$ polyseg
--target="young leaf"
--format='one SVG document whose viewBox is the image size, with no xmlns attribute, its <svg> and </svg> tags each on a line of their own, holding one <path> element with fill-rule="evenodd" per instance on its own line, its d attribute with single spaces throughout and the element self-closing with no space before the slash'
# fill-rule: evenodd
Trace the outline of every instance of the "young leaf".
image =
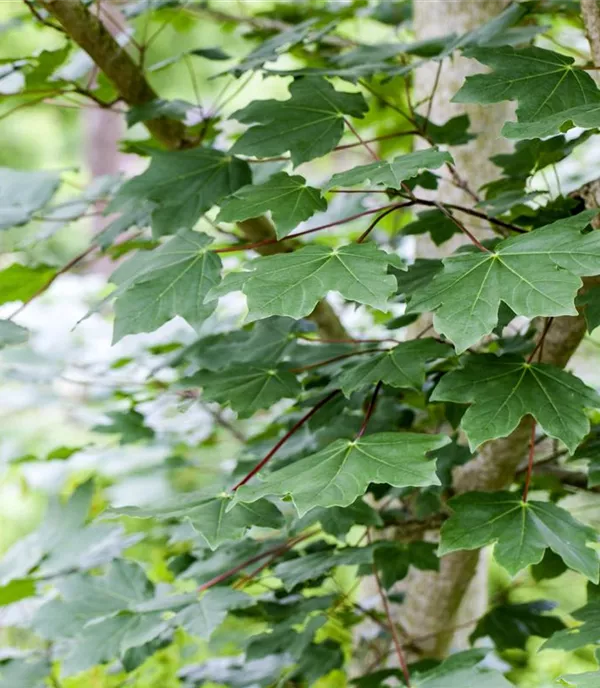
<svg viewBox="0 0 600 688">
<path fill-rule="evenodd" d="M 289 88 L 290 99 L 283 101 L 270 100 L 256 101 L 231 116 L 244 124 L 255 124 L 239 138 L 232 148 L 232 152 L 258 156 L 273 156 L 289 151 L 294 166 L 329 153 L 337 144 L 344 132 L 344 115 L 362 118 L 367 110 L 367 106 L 362 95 L 358 93 L 344 93 L 336 91 L 325 79 L 317 77 L 308 77 L 294 80 Z"/>
<path fill-rule="evenodd" d="M 377 354 L 368 360 L 344 369 L 337 383 L 346 396 L 365 385 L 381 381 L 393 387 L 421 389 L 425 379 L 425 364 L 432 359 L 447 357 L 454 352 L 445 344 L 430 338 L 403 342 L 383 353 Z"/>
<path fill-rule="evenodd" d="M 241 187 L 251 182 L 251 171 L 246 162 L 213 149 L 196 148 L 191 150 L 169 152 L 153 151 L 150 166 L 145 172 L 123 184 L 107 211 L 111 212 L 130 208 L 132 200 L 140 203 L 150 201 L 159 205 L 160 209 L 153 214 L 153 223 L 156 219 L 160 227 L 159 235 L 168 233 L 172 234 L 182 229 L 191 229 L 202 214 Z"/>
<path fill-rule="evenodd" d="M 554 633 L 564 628 L 564 624 L 559 617 L 542 614 L 555 608 L 555 603 L 542 600 L 521 604 L 502 604 L 491 609 L 479 621 L 475 629 L 468 639 L 473 643 L 478 639 L 487 636 L 491 638 L 498 651 L 514 648 L 525 650 L 529 637 L 534 636 L 548 638 Z"/>
<path fill-rule="evenodd" d="M 597 539 L 595 531 L 577 521 L 566 511 L 551 503 L 533 501 L 523 502 L 518 494 L 505 492 L 481 493 L 473 492 L 454 497 L 449 503 L 453 511 L 452 517 L 442 525 L 439 552 L 440 556 L 459 550 L 473 550 L 496 542 L 494 556 L 497 562 L 512 575 L 529 565 L 539 562 L 548 547 L 562 558 L 567 565 L 597 583 L 599 579 L 599 561 L 597 553 L 586 544 Z"/>
<path fill-rule="evenodd" d="M 248 299 L 248 321 L 258 320 L 274 315 L 281 315 L 299 319 L 309 315 L 329 291 L 338 291 L 346 298 L 384 311 L 387 307 L 387 300 L 396 288 L 395 276 L 387 274 L 388 264 L 401 268 L 401 260 L 394 254 L 387 254 L 371 243 L 362 243 L 333 248 L 317 245 L 310 245 L 291 253 L 262 257 L 248 264 L 252 271 L 234 274 L 237 280 L 230 282 L 230 290 L 242 288 Z M 214 290 L 207 298 L 222 295 L 222 290 Z"/>
<path fill-rule="evenodd" d="M 490 252 L 474 250 L 458 252 L 444 259 L 444 270 L 436 275 L 429 285 L 416 291 L 409 304 L 408 312 L 435 311 L 434 322 L 437 331 L 445 335 L 455 343 L 457 349 L 460 353 L 492 331 L 497 322 L 499 304 L 503 301 L 517 314 L 530 318 L 538 316 L 577 315 L 573 300 L 582 284 L 580 276 L 600 274 L 600 234 L 596 232 L 581 233 L 597 211 L 586 211 L 523 235 L 502 241 Z"/>
<path fill-rule="evenodd" d="M 30 221 L 34 213 L 44 207 L 52 198 L 60 183 L 60 176 L 52 172 L 32 172 L 0 167 L 0 230 L 8 229 L 15 226 L 24 224 Z"/>
<path fill-rule="evenodd" d="M 373 185 L 378 184 L 384 184 L 387 188 L 399 189 L 403 181 L 416 176 L 424 170 L 438 168 L 444 164 L 453 162 L 452 156 L 448 152 L 440 151 L 435 147 L 430 149 L 411 153 L 397 157 L 391 162 L 381 161 L 357 167 L 345 172 L 334 174 L 325 186 L 325 190 L 337 187 L 347 187 L 369 182 Z"/>
<path fill-rule="evenodd" d="M 281 239 L 291 232 L 295 227 L 318 211 L 324 211 L 327 207 L 327 202 L 322 197 L 318 189 L 308 186 L 305 179 L 299 175 L 291 176 L 283 172 L 274 175 L 261 185 L 250 185 L 243 187 L 227 198 L 221 204 L 221 210 L 216 221 L 231 222 L 252 218 L 271 211 L 277 237 Z"/>
<path fill-rule="evenodd" d="M 252 504 L 236 503 L 231 509 L 231 496 L 226 494 L 200 494 L 186 498 L 181 498 L 175 504 L 154 508 L 123 507 L 110 511 L 114 514 L 125 515 L 135 518 L 156 518 L 162 520 L 176 519 L 189 522 L 193 528 L 207 543 L 213 550 L 224 542 L 241 538 L 249 527 L 254 526 L 278 529 L 284 524 L 280 511 L 266 499 L 261 499 Z"/>
<path fill-rule="evenodd" d="M 452 100 L 459 103 L 493 103 L 509 99 L 518 101 L 517 115 L 518 121 L 523 127 L 520 132 L 522 138 L 524 130 L 528 134 L 525 138 L 536 138 L 539 134 L 530 135 L 539 119 L 544 121 L 545 135 L 558 133 L 564 123 L 578 116 L 583 107 L 583 125 L 586 125 L 590 105 L 596 112 L 596 127 L 600 120 L 600 91 L 591 76 L 585 71 L 573 66 L 574 59 L 565 55 L 535 47 L 520 49 L 505 46 L 496 48 L 475 48 L 464 53 L 493 68 L 493 72 L 467 77 L 465 83 Z M 507 132 L 512 136 L 516 134 L 514 124 Z M 548 129 L 550 121 L 553 125 L 552 130 Z M 578 126 L 582 125 L 582 121 L 579 117 Z"/>
<path fill-rule="evenodd" d="M 267 366 L 261 365 L 240 364 L 222 371 L 201 371 L 190 377 L 183 380 L 181 384 L 187 387 L 203 387 L 203 398 L 223 404 L 227 403 L 243 417 L 252 416 L 257 410 L 268 408 L 281 399 L 297 397 L 301 390 L 301 386 L 295 376 L 280 365 Z"/>
<path fill-rule="evenodd" d="M 431 396 L 431 401 L 447 401 L 472 404 L 462 418 L 461 425 L 467 436 L 472 450 L 488 440 L 508 436 L 526 414 L 530 414 L 537 420 L 546 434 L 562 441 L 572 453 L 591 428 L 584 408 L 600 406 L 600 396 L 578 378 L 555 366 L 537 363 L 531 364 L 524 362 L 520 357 L 509 355 L 500 357 L 490 354 L 466 357 L 464 368 L 445 374 Z"/>
<path fill-rule="evenodd" d="M 388 483 L 396 487 L 439 484 L 435 471 L 435 464 L 425 455 L 449 442 L 446 436 L 406 433 L 378 433 L 353 441 L 337 440 L 314 455 L 299 460 L 266 476 L 262 482 L 254 486 L 245 484 L 236 493 L 235 503 L 244 502 L 253 502 L 267 495 L 285 496 L 290 495 L 300 516 L 315 507 L 348 506 L 364 493 L 370 483 Z"/>
<path fill-rule="evenodd" d="M 130 333 L 151 332 L 178 315 L 186 319 L 191 326 L 199 326 L 214 310 L 215 303 L 204 304 L 204 299 L 208 292 L 220 279 L 221 262 L 217 254 L 207 249 L 212 240 L 207 235 L 189 230 L 183 230 L 155 250 L 140 252 L 117 269 L 109 279 L 119 285 L 115 306 L 114 343 Z"/>
</svg>

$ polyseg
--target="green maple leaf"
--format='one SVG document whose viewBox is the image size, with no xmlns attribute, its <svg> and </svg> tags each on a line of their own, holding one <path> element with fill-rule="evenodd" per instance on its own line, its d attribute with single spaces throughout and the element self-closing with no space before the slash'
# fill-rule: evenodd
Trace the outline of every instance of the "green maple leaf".
<svg viewBox="0 0 600 688">
<path fill-rule="evenodd" d="M 419 213 L 416 220 L 404 226 L 401 230 L 403 235 L 419 235 L 429 233 L 433 242 L 438 246 L 450 239 L 453 235 L 461 231 L 454 222 L 440 210 L 433 209 Z"/>
<path fill-rule="evenodd" d="M 600 285 L 595 285 L 585 291 L 576 301 L 577 305 L 582 306 L 583 314 L 585 319 L 588 332 L 591 333 L 600 323 Z"/>
<path fill-rule="evenodd" d="M 334 174 L 325 186 L 325 190 L 337 187 L 353 186 L 367 182 L 374 184 L 382 184 L 390 188 L 399 189 L 403 181 L 416 176 L 424 170 L 438 168 L 444 164 L 453 162 L 453 158 L 448 152 L 440 151 L 435 147 L 427 150 L 419 151 L 397 157 L 391 162 L 381 161 L 357 167 L 345 172 Z"/>
<path fill-rule="evenodd" d="M 205 304 L 204 300 L 208 292 L 220 279 L 221 262 L 217 254 L 207 249 L 212 240 L 206 235 L 189 230 L 183 230 L 159 247 L 147 252 L 140 251 L 112 274 L 110 280 L 119 285 L 115 307 L 113 344 L 126 335 L 153 331 L 177 315 L 184 317 L 191 326 L 199 326 L 214 310 L 214 303 Z"/>
<path fill-rule="evenodd" d="M 153 508 L 122 507 L 111 510 L 111 514 L 124 515 L 142 519 L 151 518 L 162 520 L 180 520 L 189 522 L 194 529 L 207 543 L 212 550 L 216 549 L 221 543 L 241 538 L 250 526 L 278 529 L 283 525 L 282 515 L 274 505 L 265 499 L 261 499 L 252 504 L 238 503 L 232 506 L 231 495 L 224 493 L 217 495 L 205 492 L 187 497 L 181 497 L 175 503 Z"/>
<path fill-rule="evenodd" d="M 330 291 L 338 291 L 347 299 L 369 305 L 380 310 L 386 310 L 388 297 L 395 291 L 397 284 L 395 277 L 386 273 L 389 265 L 402 269 L 401 260 L 394 254 L 387 254 L 371 243 L 362 243 L 333 248 L 316 245 L 310 245 L 292 253 L 261 257 L 248 264 L 251 271 L 229 274 L 220 289 L 213 289 L 208 298 L 217 297 L 228 291 L 243 289 L 248 301 L 248 321 L 258 320 L 274 315 L 280 315 L 300 319 L 310 314 L 319 302 Z"/>
<path fill-rule="evenodd" d="M 317 453 L 302 459 L 267 475 L 262 482 L 255 485 L 246 485 L 237 490 L 234 503 L 255 501 L 267 495 L 285 496 L 290 495 L 300 516 L 315 507 L 348 506 L 364 493 L 370 483 L 387 483 L 397 487 L 440 484 L 435 472 L 435 463 L 426 457 L 426 453 L 441 447 L 449 441 L 446 436 L 405 433 L 378 433 L 353 441 L 337 440 Z"/>
<path fill-rule="evenodd" d="M 554 633 L 564 628 L 564 624 L 560 618 L 556 616 L 547 615 L 543 613 L 555 609 L 556 603 L 540 600 L 522 604 L 501 604 L 491 609 L 479 620 L 475 629 L 468 639 L 473 643 L 478 639 L 489 635 L 498 651 L 514 648 L 525 650 L 529 637 L 534 636 L 549 638 Z"/>
<path fill-rule="evenodd" d="M 217 221 L 233 222 L 259 216 L 271 210 L 273 220 L 278 238 L 283 238 L 301 222 L 309 218 L 317 211 L 324 211 L 327 207 L 327 203 L 321 195 L 319 190 L 307 185 L 305 179 L 299 175 L 291 176 L 283 172 L 275 174 L 264 183 L 260 185 L 250 185 L 243 187 L 227 198 L 221 204 L 221 209 Z"/>
<path fill-rule="evenodd" d="M 425 379 L 425 364 L 431 359 L 447 357 L 452 354 L 452 350 L 447 345 L 432 339 L 422 339 L 403 342 L 383 353 L 375 355 L 368 360 L 344 369 L 337 383 L 346 396 L 365 385 L 381 381 L 393 387 L 421 389 Z"/>
<path fill-rule="evenodd" d="M 268 408 L 281 399 L 298 397 L 301 387 L 295 375 L 279 365 L 239 364 L 225 370 L 217 371 L 201 371 L 182 381 L 182 385 L 186 387 L 203 387 L 203 398 L 223 404 L 227 403 L 243 417 L 248 417 L 260 409 Z"/>
<path fill-rule="evenodd" d="M 509 435 L 525 415 L 530 414 L 536 419 L 546 434 L 562 441 L 572 453 L 589 431 L 590 425 L 584 408 L 600 406 L 600 396 L 575 376 L 555 366 L 544 364 L 530 364 L 515 356 L 476 355 L 467 357 L 464 367 L 445 375 L 432 394 L 431 401 L 452 401 L 458 403 L 471 403 L 460 424 L 468 438 L 472 450 L 486 441 Z"/>
<path fill-rule="evenodd" d="M 0 350 L 6 346 L 22 344 L 28 340 L 29 333 L 27 329 L 9 320 L 0 320 Z"/>
<path fill-rule="evenodd" d="M 177 232 L 182 229 L 191 229 L 203 213 L 239 188 L 251 182 L 251 172 L 246 162 L 216 150 L 204 148 L 196 148 L 191 150 L 170 152 L 153 151 L 149 168 L 142 174 L 127 181 L 120 189 L 107 211 L 130 210 L 132 201 L 139 203 L 150 201 L 160 206 L 153 214 L 153 228 L 158 235 Z"/>
<path fill-rule="evenodd" d="M 434 324 L 437 331 L 447 336 L 456 346 L 458 352 L 462 352 L 494 329 L 497 322 L 499 303 L 504 302 L 517 314 L 530 318 L 538 316 L 577 315 L 574 300 L 582 284 L 580 276 L 600 274 L 600 232 L 581 233 L 598 211 L 586 211 L 528 233 L 502 241 L 490 252 L 471 250 L 456 253 L 444 259 L 444 269 L 435 276 L 429 285 L 416 291 L 410 301 L 407 312 L 435 311 Z"/>
<path fill-rule="evenodd" d="M 597 584 L 599 577 L 599 560 L 596 551 L 587 546 L 587 542 L 595 542 L 598 536 L 593 529 L 577 521 L 566 511 L 552 503 L 533 501 L 523 502 L 519 494 L 505 492 L 483 493 L 473 492 L 453 498 L 449 503 L 453 511 L 452 516 L 442 525 L 441 540 L 438 554 L 442 556 L 455 551 L 477 549 L 495 542 L 494 557 L 512 576 L 527 566 L 540 562 L 547 547 L 562 558 L 568 567 L 583 574 Z"/>
<path fill-rule="evenodd" d="M 597 600 L 592 600 L 586 605 L 572 613 L 573 618 L 582 623 L 578 626 L 560 630 L 544 643 L 541 649 L 558 649 L 566 651 L 573 651 L 588 645 L 600 645 L 600 602 Z"/>
<path fill-rule="evenodd" d="M 123 412 L 111 412 L 106 414 L 111 420 L 110 424 L 95 425 L 92 429 L 93 432 L 108 434 L 120 434 L 120 444 L 133 443 L 142 440 L 149 440 L 154 438 L 155 434 L 153 430 L 145 425 L 143 415 L 133 409 Z"/>
<path fill-rule="evenodd" d="M 254 599 L 248 595 L 237 590 L 220 587 L 207 590 L 198 601 L 191 604 L 177 614 L 173 620 L 176 625 L 182 627 L 191 634 L 206 640 L 210 639 L 211 635 L 222 623 L 230 610 L 243 608 L 252 605 Z"/>
<path fill-rule="evenodd" d="M 518 124 L 508 122 L 503 132 L 512 137 L 531 138 L 558 133 L 564 123 L 577 120 L 577 126 L 597 126 L 600 121 L 600 91 L 591 76 L 583 70 L 573 66 L 574 58 L 536 47 L 517 49 L 507 46 L 495 48 L 475 48 L 464 53 L 493 68 L 492 72 L 468 77 L 452 101 L 462 103 L 493 103 L 505 100 L 518 100 L 517 116 Z"/>
<path fill-rule="evenodd" d="M 325 155 L 335 147 L 341 138 L 344 130 L 344 115 L 362 118 L 368 107 L 360 93 L 344 93 L 336 91 L 324 78 L 308 77 L 293 81 L 289 88 L 291 98 L 285 101 L 267 100 L 253 102 L 245 108 L 234 113 L 231 117 L 247 124 L 255 124 L 239 138 L 232 148 L 232 152 L 258 156 L 278 155 L 289 150 L 294 165 Z"/>
<path fill-rule="evenodd" d="M 60 176 L 53 172 L 32 172 L 0 167 L 0 230 L 6 229 L 29 222 L 35 212 L 44 207 L 51 199 L 60 184 Z"/>
</svg>

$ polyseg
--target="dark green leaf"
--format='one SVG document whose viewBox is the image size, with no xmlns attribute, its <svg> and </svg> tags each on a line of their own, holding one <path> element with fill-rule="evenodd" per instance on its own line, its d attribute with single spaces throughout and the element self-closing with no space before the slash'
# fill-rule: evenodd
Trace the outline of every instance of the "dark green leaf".
<svg viewBox="0 0 600 688">
<path fill-rule="evenodd" d="M 327 210 L 327 202 L 322 197 L 319 190 L 307 185 L 305 179 L 300 176 L 291 176 L 283 172 L 272 175 L 263 185 L 250 185 L 243 187 L 223 201 L 217 221 L 232 222 L 260 216 L 268 211 L 272 212 L 272 217 L 278 238 L 283 238 L 288 234 L 301 222 L 312 216 L 315 212 Z"/>
<path fill-rule="evenodd" d="M 246 124 L 255 124 L 239 138 L 232 148 L 232 152 L 258 156 L 273 156 L 289 151 L 294 165 L 325 155 L 337 145 L 344 131 L 344 115 L 361 118 L 368 108 L 361 94 L 337 92 L 325 79 L 310 77 L 294 80 L 289 88 L 291 99 L 284 101 L 267 100 L 253 102 L 245 108 L 233 114 L 234 118 Z"/>
<path fill-rule="evenodd" d="M 575 376 L 555 366 L 537 363 L 531 364 L 524 362 L 520 357 L 508 355 L 500 357 L 490 354 L 467 357 L 463 368 L 446 374 L 431 395 L 432 401 L 448 401 L 472 404 L 462 418 L 461 425 L 467 436 L 472 450 L 488 440 L 509 435 L 526 414 L 534 416 L 546 434 L 561 440 L 572 453 L 591 428 L 584 408 L 600 406 L 600 396 Z"/>
<path fill-rule="evenodd" d="M 408 433 L 378 433 L 354 441 L 338 440 L 315 454 L 295 462 L 266 476 L 261 484 L 242 486 L 236 493 L 235 502 L 253 502 L 267 495 L 285 496 L 290 495 L 300 516 L 314 507 L 348 506 L 364 493 L 370 483 L 388 483 L 396 487 L 438 484 L 434 463 L 425 456 L 448 442 L 448 437 L 437 435 L 424 435 Z"/>
<path fill-rule="evenodd" d="M 477 549 L 495 542 L 494 557 L 512 575 L 529 565 L 540 562 L 547 547 L 559 555 L 569 567 L 583 574 L 594 582 L 598 582 L 599 576 L 598 570 L 599 562 L 597 552 L 587 546 L 587 542 L 595 542 L 597 538 L 595 531 L 577 521 L 566 511 L 551 503 L 533 501 L 523 502 L 518 494 L 505 492 L 481 493 L 471 492 L 454 498 L 449 502 L 454 514 L 442 527 L 439 553 L 440 557 L 453 551 Z"/>
<path fill-rule="evenodd" d="M 207 235 L 188 230 L 183 230 L 155 250 L 138 252 L 111 275 L 111 281 L 119 285 L 115 306 L 114 343 L 130 333 L 151 332 L 178 315 L 186 319 L 191 326 L 198 327 L 214 311 L 215 303 L 203 303 L 207 293 L 220 279 L 221 262 L 218 255 L 208 249 L 211 240 Z"/>
<path fill-rule="evenodd" d="M 390 188 L 399 189 L 403 181 L 416 176 L 425 169 L 436 169 L 446 163 L 452 163 L 453 159 L 448 152 L 440 151 L 435 147 L 427 150 L 419 151 L 397 157 L 392 162 L 382 161 L 356 167 L 346 172 L 334 174 L 324 188 L 329 189 L 336 187 L 347 187 L 369 182 L 373 185 L 382 184 Z"/>
<path fill-rule="evenodd" d="M 554 633 L 564 628 L 564 623 L 556 616 L 550 616 L 542 613 L 553 610 L 555 603 L 541 600 L 523 604 L 504 604 L 494 607 L 481 618 L 469 639 L 473 643 L 480 638 L 490 636 L 498 651 L 503 651 L 510 648 L 526 649 L 527 640 L 532 636 L 548 638 Z"/>
<path fill-rule="evenodd" d="M 142 440 L 149 440 L 154 438 L 154 431 L 145 425 L 143 415 L 133 409 L 123 412 L 111 412 L 106 415 L 112 420 L 110 424 L 95 425 L 92 429 L 95 432 L 107 434 L 120 434 L 120 444 L 124 444 L 133 443 Z"/>
<path fill-rule="evenodd" d="M 600 274 L 600 234 L 596 232 L 581 233 L 597 211 L 587 211 L 528 233 L 502 241 L 491 252 L 475 250 L 458 252 L 444 259 L 444 270 L 436 275 L 429 285 L 417 291 L 409 303 L 409 312 L 435 311 L 434 322 L 437 331 L 445 335 L 454 342 L 460 353 L 491 332 L 496 324 L 500 302 L 506 302 L 516 314 L 527 317 L 565 315 L 577 315 L 573 300 L 582 284 L 580 276 Z"/>
<path fill-rule="evenodd" d="M 402 233 L 406 235 L 419 235 L 429 233 L 433 242 L 439 246 L 448 240 L 455 234 L 460 231 L 456 224 L 442 212 L 438 210 L 430 210 L 418 214 L 416 220 L 402 227 Z"/>
<path fill-rule="evenodd" d="M 408 388 L 420 390 L 425 380 L 426 363 L 433 359 L 447 357 L 453 353 L 449 346 L 433 339 L 422 339 L 402 342 L 386 352 L 375 355 L 368 360 L 344 369 L 337 383 L 346 396 L 366 385 L 381 381 L 393 387 Z"/>
<path fill-rule="evenodd" d="M 160 118 L 167 118 L 181 121 L 185 120 L 189 111 L 195 108 L 193 104 L 179 99 L 171 100 L 157 99 L 144 104 L 132 107 L 127 113 L 126 120 L 129 128 L 137 123 Z"/>
</svg>

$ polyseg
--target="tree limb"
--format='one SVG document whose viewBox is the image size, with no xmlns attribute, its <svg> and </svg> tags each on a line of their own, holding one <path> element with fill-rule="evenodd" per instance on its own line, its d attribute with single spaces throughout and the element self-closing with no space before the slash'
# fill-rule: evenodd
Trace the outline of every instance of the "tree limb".
<svg viewBox="0 0 600 688">
<path fill-rule="evenodd" d="M 147 81 L 141 69 L 107 29 L 101 20 L 96 16 L 79 0 L 39 0 L 39 4 L 57 21 L 67 35 L 83 49 L 114 85 L 123 101 L 130 105 L 142 105 L 157 99 L 158 95 Z M 197 136 L 191 134 L 181 122 L 163 118 L 155 118 L 144 123 L 154 137 L 169 149 L 180 149 L 194 147 L 200 143 Z M 311 316 L 323 335 L 334 338 L 343 338 L 348 335 L 329 302 L 321 301 Z M 275 231 L 270 221 L 264 216 L 243 221 L 237 225 L 251 241 L 275 237 Z M 293 249 L 293 245 L 274 244 L 260 249 L 259 253 L 270 254 Z"/>
</svg>

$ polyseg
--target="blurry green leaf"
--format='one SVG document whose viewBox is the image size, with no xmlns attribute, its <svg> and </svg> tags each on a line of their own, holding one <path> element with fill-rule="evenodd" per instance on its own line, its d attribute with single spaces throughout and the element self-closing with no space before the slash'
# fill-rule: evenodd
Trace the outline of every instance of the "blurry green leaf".
<svg viewBox="0 0 600 688">
<path fill-rule="evenodd" d="M 0 586 L 0 605 L 8 605 L 21 599 L 33 596 L 36 591 L 35 581 L 29 578 L 12 580 L 8 585 Z"/>
<path fill-rule="evenodd" d="M 453 498 L 449 503 L 454 513 L 441 529 L 440 557 L 455 551 L 477 549 L 495 542 L 494 555 L 497 562 L 513 575 L 527 566 L 539 562 L 548 547 L 562 558 L 569 568 L 579 572 L 597 583 L 599 578 L 599 560 L 596 551 L 587 546 L 587 542 L 594 542 L 597 538 L 595 531 L 577 521 L 566 511 L 551 503 L 534 501 L 522 502 L 520 496 L 514 493 L 504 492 L 483 493 L 471 492 Z"/>
<path fill-rule="evenodd" d="M 244 124 L 255 124 L 239 138 L 232 148 L 232 152 L 258 156 L 273 156 L 290 151 L 292 162 L 296 165 L 329 153 L 338 143 L 344 131 L 344 115 L 361 118 L 367 109 L 363 96 L 358 93 L 344 93 L 336 91 L 325 79 L 309 77 L 296 80 L 289 87 L 290 99 L 283 101 L 270 100 L 254 101 L 231 116 Z"/>
<path fill-rule="evenodd" d="M 0 230 L 6 229 L 29 222 L 36 211 L 44 207 L 52 198 L 60 183 L 60 175 L 54 172 L 37 171 L 33 172 L 0 167 Z"/>
<path fill-rule="evenodd" d="M 51 670 L 50 662 L 46 659 L 12 659 L 4 662 L 0 662 L 0 688 L 44 688 L 48 685 L 45 680 Z"/>
<path fill-rule="evenodd" d="M 283 172 L 272 175 L 263 185 L 250 185 L 243 187 L 227 198 L 221 204 L 221 210 L 217 218 L 218 222 L 233 222 L 253 218 L 270 211 L 278 238 L 283 238 L 288 234 L 299 224 L 313 215 L 316 211 L 324 211 L 327 207 L 327 202 L 322 197 L 319 190 L 307 185 L 305 179 L 300 176 L 291 176 Z"/>
<path fill-rule="evenodd" d="M 576 299 L 576 304 L 583 307 L 583 314 L 586 322 L 587 330 L 590 334 L 600 323 L 600 285 L 596 285 L 591 287 Z"/>
<path fill-rule="evenodd" d="M 417 688 L 512 688 L 512 684 L 507 681 L 499 672 L 475 666 L 485 657 L 486 651 L 476 650 L 470 650 L 452 655 L 437 667 L 429 671 L 411 676 L 411 686 Z"/>
<path fill-rule="evenodd" d="M 215 496 L 211 494 L 202 494 L 198 495 L 183 496 L 174 503 L 153 508 L 123 507 L 111 510 L 113 514 L 125 515 L 135 518 L 155 518 L 161 520 L 175 519 L 189 522 L 213 550 L 224 542 L 241 538 L 250 526 L 257 526 L 267 528 L 280 528 L 283 524 L 282 516 L 278 509 L 267 500 L 262 499 L 252 504 L 232 504 L 231 495 L 223 494 Z"/>
<path fill-rule="evenodd" d="M 427 362 L 433 359 L 446 357 L 453 354 L 452 349 L 447 345 L 432 339 L 423 339 L 402 342 L 385 352 L 370 357 L 368 361 L 345 367 L 337 383 L 346 396 L 366 385 L 381 381 L 393 387 L 420 389 L 425 381 L 425 367 Z"/>
<path fill-rule="evenodd" d="M 157 99 L 144 104 L 131 107 L 127 112 L 126 119 L 128 127 L 131 127 L 137 123 L 163 117 L 181 121 L 185 120 L 189 111 L 196 108 L 193 104 L 179 99 L 170 100 Z"/>
<path fill-rule="evenodd" d="M 397 157 L 392 162 L 382 161 L 376 162 L 354 168 L 346 172 L 334 174 L 325 186 L 326 190 L 331 188 L 353 186 L 367 182 L 372 185 L 383 184 L 387 187 L 400 190 L 402 182 L 417 175 L 422 171 L 428 169 L 436 169 L 444 164 L 453 162 L 452 156 L 448 152 L 440 151 L 436 148 L 431 148 L 426 150 L 411 153 Z"/>
<path fill-rule="evenodd" d="M 600 672 L 587 672 L 589 673 L 571 674 L 560 677 L 559 684 L 571 688 L 597 688 L 600 684 Z"/>
<path fill-rule="evenodd" d="M 283 496 L 290 495 L 300 516 L 314 507 L 347 506 L 364 493 L 370 483 L 388 483 L 396 487 L 438 484 L 434 462 L 427 458 L 426 454 L 447 443 L 449 438 L 439 435 L 424 435 L 409 433 L 388 433 L 369 435 L 356 441 L 338 440 L 319 452 L 266 475 L 262 481 L 256 480 L 256 485 L 244 485 L 236 493 L 235 503 L 252 502 L 269 495 Z"/>
<path fill-rule="evenodd" d="M 496 324 L 500 302 L 506 302 L 516 314 L 527 317 L 565 315 L 577 315 L 574 300 L 581 283 L 580 276 L 600 274 L 600 234 L 596 232 L 582 233 L 597 211 L 587 211 L 531 232 L 499 242 L 493 251 L 468 250 L 458 252 L 444 259 L 444 270 L 436 275 L 430 284 L 418 290 L 409 303 L 408 312 L 434 311 L 434 325 L 437 331 L 452 339 L 459 353 L 478 342 L 480 338 L 491 332 Z"/>
<path fill-rule="evenodd" d="M 149 440 L 154 438 L 154 431 L 145 425 L 143 415 L 133 409 L 123 412 L 119 411 L 106 413 L 112 422 L 108 424 L 97 425 L 92 428 L 93 432 L 108 434 L 120 434 L 120 444 L 127 444 L 136 442 L 142 440 Z"/>
<path fill-rule="evenodd" d="M 209 290 L 220 280 L 221 262 L 218 255 L 208 249 L 211 240 L 207 235 L 188 230 L 183 230 L 159 247 L 150 251 L 139 252 L 112 274 L 110 280 L 119 285 L 115 307 L 114 344 L 126 335 L 153 331 L 177 315 L 184 317 L 191 326 L 198 327 L 214 311 L 215 303 L 204 304 L 204 299 Z"/>
<path fill-rule="evenodd" d="M 573 618 L 582 623 L 575 627 L 567 628 L 558 631 L 548 640 L 543 644 L 542 649 L 559 649 L 567 651 L 573 651 L 588 645 L 600 645 L 600 602 L 597 600 L 590 600 L 588 604 L 572 613 Z"/>
<path fill-rule="evenodd" d="M 27 329 L 9 320 L 0 320 L 0 349 L 9 346 L 21 344 L 27 341 L 29 336 L 29 333 Z M 0 273 L 0 281 L 1 277 L 2 273 Z"/>
<path fill-rule="evenodd" d="M 447 373 L 438 384 L 431 397 L 431 401 L 448 401 L 472 404 L 462 418 L 461 425 L 473 450 L 488 440 L 509 435 L 525 415 L 530 414 L 536 419 L 545 433 L 560 440 L 573 452 L 589 431 L 590 425 L 584 408 L 600 407 L 600 396 L 577 377 L 555 366 L 537 363 L 530 364 L 523 361 L 520 357 L 508 355 L 500 357 L 491 354 L 466 357 L 463 368 Z"/>
<path fill-rule="evenodd" d="M 528 639 L 532 636 L 548 638 L 554 633 L 564 628 L 564 624 L 559 617 L 542 614 L 555 608 L 555 603 L 542 600 L 521 604 L 502 604 L 492 608 L 479 620 L 475 629 L 469 639 L 472 644 L 478 639 L 487 636 L 491 638 L 498 651 L 514 648 L 525 650 Z"/>
<path fill-rule="evenodd" d="M 187 632 L 204 640 L 208 640 L 212 634 L 223 622 L 229 611 L 249 606 L 253 603 L 253 598 L 242 592 L 228 588 L 216 587 L 205 592 L 200 599 L 179 612 L 174 619 L 175 624 L 184 628 Z"/>
<path fill-rule="evenodd" d="M 433 242 L 438 246 L 449 240 L 455 234 L 461 231 L 452 220 L 439 210 L 430 210 L 419 213 L 416 220 L 402 227 L 402 234 L 407 235 L 420 235 L 429 233 Z"/>
</svg>

